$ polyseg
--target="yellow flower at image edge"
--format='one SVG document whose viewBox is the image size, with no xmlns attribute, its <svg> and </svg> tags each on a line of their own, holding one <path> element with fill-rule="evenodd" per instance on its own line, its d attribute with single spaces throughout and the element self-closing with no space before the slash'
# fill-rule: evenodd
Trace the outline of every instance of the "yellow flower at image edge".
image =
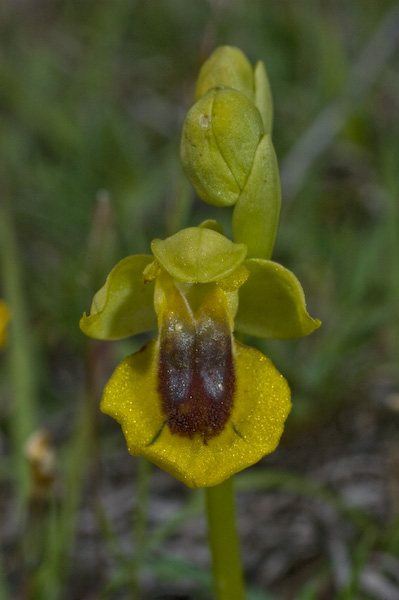
<svg viewBox="0 0 399 600">
<path fill-rule="evenodd" d="M 83 315 L 80 328 L 89 336 L 101 339 L 117 339 L 155 328 L 158 322 L 159 336 L 119 364 L 105 389 L 100 409 L 121 423 L 130 454 L 144 456 L 191 487 L 204 487 L 216 485 L 235 473 L 256 462 L 276 448 L 291 406 L 289 386 L 267 357 L 257 350 L 237 342 L 232 335 L 235 320 L 241 331 L 262 337 L 297 337 L 312 332 L 320 324 L 307 314 L 302 290 L 294 275 L 272 261 L 245 258 L 246 248 L 244 244 L 235 244 L 218 232 L 208 226 L 186 229 L 163 241 L 155 239 L 152 244 L 153 256 L 144 255 L 127 257 L 112 270 L 105 284 L 94 297 L 90 316 Z M 269 312 L 269 316 L 255 314 L 260 308 Z"/>
<path fill-rule="evenodd" d="M 4 302 L 0 300 L 0 347 L 1 349 L 4 345 L 6 340 L 6 327 L 10 317 L 10 312 L 7 306 Z"/>
</svg>

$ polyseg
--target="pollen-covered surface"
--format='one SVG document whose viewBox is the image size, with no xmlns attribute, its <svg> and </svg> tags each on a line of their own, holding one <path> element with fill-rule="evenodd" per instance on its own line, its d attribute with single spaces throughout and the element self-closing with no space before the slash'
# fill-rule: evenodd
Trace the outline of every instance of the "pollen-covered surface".
<svg viewBox="0 0 399 600">
<path fill-rule="evenodd" d="M 236 386 L 233 399 L 234 405 L 229 418 L 223 430 L 205 444 L 201 435 L 197 434 L 191 438 L 173 434 L 166 425 L 158 387 L 159 342 L 151 341 L 141 351 L 130 356 L 121 363 L 106 386 L 101 406 L 102 411 L 116 419 L 121 425 L 126 438 L 129 452 L 134 455 L 142 455 L 170 473 L 190 487 L 206 487 L 218 484 L 235 473 L 255 463 L 276 448 L 283 430 L 285 420 L 291 407 L 289 385 L 266 357 L 256 350 L 233 342 L 233 354 L 236 377 Z"/>
</svg>

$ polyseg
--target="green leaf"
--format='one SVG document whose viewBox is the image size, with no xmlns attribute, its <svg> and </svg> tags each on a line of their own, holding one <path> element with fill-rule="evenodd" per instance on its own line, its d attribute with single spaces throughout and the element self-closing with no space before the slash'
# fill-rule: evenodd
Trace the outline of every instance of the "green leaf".
<svg viewBox="0 0 399 600">
<path fill-rule="evenodd" d="M 296 338 L 308 335 L 320 326 L 320 320 L 312 319 L 306 310 L 305 298 L 303 290 L 299 282 L 292 272 L 272 261 L 257 259 L 248 259 L 244 263 L 250 274 L 247 280 L 239 290 L 239 306 L 235 321 L 235 329 L 243 333 L 258 337 L 269 338 Z"/>
<path fill-rule="evenodd" d="M 206 228 L 195 227 L 185 229 L 164 240 L 157 239 L 152 241 L 151 248 L 154 255 L 161 265 L 171 276 L 180 281 L 194 283 L 206 283 L 219 280 L 235 270 L 244 260 L 246 253 L 246 246 L 242 244 L 236 244 L 217 232 Z"/>
<path fill-rule="evenodd" d="M 281 188 L 277 160 L 271 139 L 269 135 L 265 135 L 258 146 L 255 156 L 252 169 L 244 188 L 235 206 L 233 216 L 233 228 L 234 240 L 239 243 L 246 243 L 248 250 L 248 257 L 270 259 L 277 231 L 281 204 Z"/>
<path fill-rule="evenodd" d="M 149 255 L 136 255 L 127 257 L 118 263 L 109 274 L 103 287 L 95 294 L 92 303 L 90 316 L 84 314 L 80 322 L 80 327 L 85 334 L 94 338 L 106 340 L 114 340 L 135 335 L 153 329 L 157 327 L 157 318 L 153 307 L 154 283 L 144 283 L 142 275 L 143 271 L 148 264 L 153 261 L 153 257 Z"/>
</svg>

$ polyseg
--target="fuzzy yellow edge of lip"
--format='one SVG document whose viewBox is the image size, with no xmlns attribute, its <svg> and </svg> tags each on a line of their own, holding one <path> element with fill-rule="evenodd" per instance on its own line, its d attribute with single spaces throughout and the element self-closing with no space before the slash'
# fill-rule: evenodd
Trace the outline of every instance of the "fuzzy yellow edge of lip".
<svg viewBox="0 0 399 600">
<path fill-rule="evenodd" d="M 291 409 L 290 391 L 286 380 L 275 368 L 269 359 L 257 350 L 235 342 L 234 354 L 237 382 L 232 413 L 222 432 L 205 445 L 199 435 L 192 439 L 171 433 L 167 426 L 163 427 L 165 420 L 159 396 L 157 371 L 159 344 L 157 340 L 152 340 L 141 351 L 130 356 L 119 365 L 106 386 L 100 409 L 121 423 L 130 454 L 144 456 L 192 488 L 217 485 L 235 473 L 255 463 L 276 448 L 284 428 L 284 423 Z M 154 443 L 150 443 L 160 430 L 160 434 Z"/>
</svg>

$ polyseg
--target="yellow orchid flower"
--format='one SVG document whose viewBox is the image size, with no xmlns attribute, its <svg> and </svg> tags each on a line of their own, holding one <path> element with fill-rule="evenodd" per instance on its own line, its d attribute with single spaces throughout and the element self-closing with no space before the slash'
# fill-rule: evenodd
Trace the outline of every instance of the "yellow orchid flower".
<svg viewBox="0 0 399 600">
<path fill-rule="evenodd" d="M 273 451 L 278 444 L 291 404 L 288 384 L 269 359 L 256 349 L 245 346 L 233 338 L 233 330 L 261 337 L 299 337 L 310 333 L 321 324 L 307 314 L 303 292 L 299 282 L 291 272 L 273 261 L 246 257 L 247 245 L 232 242 L 223 235 L 215 222 L 208 221 L 199 227 L 187 228 L 164 240 L 154 240 L 151 245 L 152 255 L 129 256 L 117 264 L 93 299 L 90 315 L 83 314 L 80 325 L 86 335 L 100 339 L 118 339 L 158 328 L 158 337 L 127 358 L 119 365 L 105 388 L 100 410 L 116 419 L 121 424 L 130 454 L 144 456 L 170 473 L 190 487 L 214 486 Z"/>
<path fill-rule="evenodd" d="M 6 327 L 10 317 L 10 312 L 7 305 L 2 301 L 0 299 L 0 347 L 1 349 L 4 345 L 6 340 Z"/>
</svg>

